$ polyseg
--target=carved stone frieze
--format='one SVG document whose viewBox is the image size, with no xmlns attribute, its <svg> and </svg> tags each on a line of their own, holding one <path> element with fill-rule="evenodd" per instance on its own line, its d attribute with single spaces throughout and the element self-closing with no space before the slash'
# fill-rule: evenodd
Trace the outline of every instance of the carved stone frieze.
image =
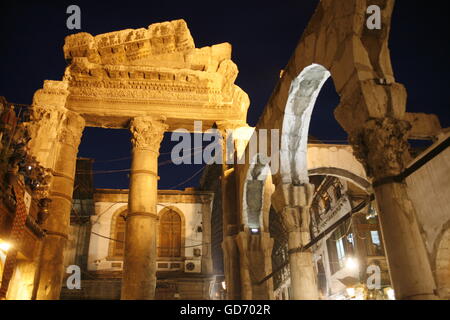
<svg viewBox="0 0 450 320">
<path fill-rule="evenodd" d="M 65 57 L 69 60 L 76 57 L 87 57 L 94 62 L 101 62 L 107 64 L 124 64 L 148 58 L 156 55 L 173 54 L 178 52 L 182 52 L 194 49 L 195 45 L 189 30 L 184 20 L 174 20 L 174 21 L 159 23 L 150 25 L 147 29 L 143 28 L 135 30 L 129 29 L 93 36 L 87 33 L 80 33 L 66 37 L 64 48 Z"/>
<path fill-rule="evenodd" d="M 64 53 L 69 64 L 66 69 L 62 81 L 46 81 L 43 88 L 35 93 L 33 107 L 56 107 L 65 108 L 81 115 L 86 119 L 87 125 L 114 128 L 126 128 L 130 120 L 139 117 L 164 115 L 172 131 L 181 127 L 191 129 L 193 121 L 198 120 L 198 114 L 202 114 L 202 119 L 206 126 L 211 126 L 217 120 L 245 120 L 250 102 L 248 95 L 234 83 L 238 74 L 238 68 L 231 59 L 232 48 L 229 42 L 201 48 L 196 48 L 185 21 L 178 20 L 154 24 L 146 28 L 134 30 L 130 29 L 93 36 L 87 33 L 78 33 L 65 38 Z"/>
</svg>

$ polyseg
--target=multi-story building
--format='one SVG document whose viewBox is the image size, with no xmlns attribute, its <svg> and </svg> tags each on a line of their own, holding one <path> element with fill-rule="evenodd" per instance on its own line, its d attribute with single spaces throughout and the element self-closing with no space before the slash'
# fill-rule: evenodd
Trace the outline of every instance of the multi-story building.
<svg viewBox="0 0 450 320">
<path fill-rule="evenodd" d="M 48 173 L 28 152 L 25 146 L 30 137 L 26 127 L 22 126 L 22 121 L 26 116 L 26 106 L 17 106 L 7 102 L 4 98 L 0 96 L 0 299 L 31 299 L 35 293 L 33 289 L 36 280 L 35 275 L 38 268 L 43 239 L 46 231 L 41 228 L 48 215 L 48 206 L 49 202 L 47 189 L 49 181 Z"/>
<path fill-rule="evenodd" d="M 323 236 L 313 247 L 318 286 L 322 299 L 387 299 L 392 296 L 387 265 L 376 210 L 369 194 L 352 183 L 332 176 L 315 176 L 310 179 L 316 186 L 316 192 L 311 209 L 311 234 L 313 239 Z"/>
<path fill-rule="evenodd" d="M 157 214 L 159 218 L 157 242 L 157 281 L 156 298 L 165 300 L 176 299 L 212 299 L 214 286 L 216 278 L 212 271 L 210 218 L 213 196 L 212 192 L 200 191 L 191 188 L 183 191 L 173 190 L 158 190 Z M 73 265 L 79 266 L 82 272 L 82 290 L 69 290 L 64 283 L 62 297 L 69 299 L 119 299 L 125 249 L 125 226 L 128 203 L 128 190 L 106 189 L 91 189 L 89 174 L 78 174 L 76 185 L 79 191 L 74 194 L 74 203 L 69 241 L 65 262 L 66 267 Z M 89 172 L 89 159 L 79 159 L 77 167 L 84 173 Z"/>
<path fill-rule="evenodd" d="M 346 299 L 391 299 L 393 294 L 390 284 L 389 276 L 377 214 L 371 196 L 351 182 L 332 176 L 311 176 L 310 181 L 315 185 L 316 189 L 311 209 L 311 240 L 314 257 L 314 263 L 317 276 L 316 280 L 321 299 L 341 300 Z M 286 234 L 278 216 L 275 212 L 271 212 L 271 233 L 276 239 L 272 256 L 274 271 L 279 266 L 285 266 L 274 274 L 275 299 L 286 300 L 290 299 L 290 277 L 289 268 L 287 264 L 288 258 L 287 239 L 281 235 Z"/>
</svg>

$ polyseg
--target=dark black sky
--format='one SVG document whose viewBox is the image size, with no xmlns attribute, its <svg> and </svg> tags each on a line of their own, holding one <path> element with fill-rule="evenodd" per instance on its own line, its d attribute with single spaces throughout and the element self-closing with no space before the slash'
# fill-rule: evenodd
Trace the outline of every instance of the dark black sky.
<svg viewBox="0 0 450 320">
<path fill-rule="evenodd" d="M 142 28 L 154 23 L 182 18 L 186 20 L 198 48 L 229 41 L 233 46 L 233 59 L 241 71 L 236 83 L 249 94 L 251 100 L 248 121 L 252 126 L 256 123 L 278 79 L 280 70 L 285 67 L 319 0 L 257 2 L 245 1 L 208 2 L 180 1 L 94 1 L 31 2 L 27 1 L 0 2 L 0 94 L 12 102 L 31 104 L 33 93 L 42 86 L 44 79 L 61 80 L 65 65 L 62 48 L 65 36 L 75 32 L 66 29 L 66 8 L 72 4 L 80 5 L 82 12 L 82 31 L 95 35 L 128 28 Z M 450 44 L 449 40 L 450 20 L 445 1 L 438 0 L 422 1 L 397 0 L 392 25 L 390 44 L 392 60 L 397 81 L 405 85 L 409 93 L 407 109 L 411 112 L 436 113 L 444 127 L 450 126 L 449 82 L 449 70 Z M 129 133 L 125 130 L 111 130 L 87 128 L 81 142 L 79 156 L 96 159 L 95 170 L 127 169 L 131 165 L 129 160 L 102 162 L 106 160 L 128 157 L 130 153 Z M 334 119 L 332 111 L 339 103 L 331 79 L 320 94 L 311 123 L 311 135 L 326 141 L 345 140 L 345 134 Z M 187 165 L 183 166 L 165 165 L 160 167 L 160 189 L 171 188 L 183 182 L 199 170 L 201 166 Z M 95 174 L 96 187 L 128 188 L 127 173 Z M 180 189 L 197 184 L 199 175 L 176 188 Z M 170 152 L 170 136 L 166 135 L 161 152 Z M 160 163 L 170 159 L 170 155 L 161 154 Z"/>
</svg>

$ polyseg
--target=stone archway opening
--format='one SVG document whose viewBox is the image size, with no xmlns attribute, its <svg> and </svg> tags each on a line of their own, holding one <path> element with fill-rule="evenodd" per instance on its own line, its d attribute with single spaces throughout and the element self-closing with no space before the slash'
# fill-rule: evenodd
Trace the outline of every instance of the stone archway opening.
<svg viewBox="0 0 450 320">
<path fill-rule="evenodd" d="M 309 210 L 313 199 L 315 186 L 310 183 L 308 168 L 313 167 L 308 156 L 308 146 L 311 117 L 319 95 L 324 85 L 331 75 L 330 71 L 322 65 L 313 63 L 302 70 L 291 82 L 282 120 L 282 126 L 280 156 L 280 169 L 281 186 L 277 188 L 275 195 L 276 202 L 283 203 L 281 213 L 289 235 L 288 248 L 291 252 L 296 249 L 309 243 L 311 239 L 310 227 L 311 217 Z M 312 254 L 309 250 L 300 252 L 291 253 L 289 259 L 294 299 L 318 299 L 318 293 L 316 279 L 312 261 Z M 334 150 L 338 153 L 343 153 L 339 150 Z"/>
<path fill-rule="evenodd" d="M 334 115 L 334 110 L 339 104 L 341 99 L 336 89 L 335 83 L 332 77 L 330 76 L 323 85 L 316 100 L 315 104 L 317 107 L 318 112 L 313 111 L 310 123 L 309 138 L 310 143 L 316 143 L 320 142 L 330 144 L 337 144 L 348 143 L 348 134 L 337 121 Z"/>
</svg>

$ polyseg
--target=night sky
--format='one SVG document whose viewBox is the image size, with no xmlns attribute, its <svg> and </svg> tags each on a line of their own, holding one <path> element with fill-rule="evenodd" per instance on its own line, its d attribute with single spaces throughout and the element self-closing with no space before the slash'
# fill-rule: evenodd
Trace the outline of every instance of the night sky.
<svg viewBox="0 0 450 320">
<path fill-rule="evenodd" d="M 249 94 L 251 101 L 248 117 L 249 125 L 255 125 L 279 77 L 280 70 L 284 68 L 290 57 L 317 5 L 319 0 L 275 1 L 271 2 L 229 1 L 136 1 L 90 1 L 30 2 L 26 1 L 0 2 L 0 92 L 9 102 L 31 104 L 34 92 L 42 87 L 44 79 L 61 80 L 66 66 L 62 48 L 65 36 L 79 32 L 87 32 L 95 35 L 130 28 L 142 28 L 154 23 L 185 18 L 197 48 L 227 42 L 233 44 L 233 60 L 238 66 L 240 72 L 236 83 Z M 409 93 L 407 108 L 409 112 L 436 113 L 439 117 L 443 127 L 450 127 L 449 80 L 450 43 L 448 33 L 450 25 L 446 1 L 431 0 L 426 2 L 397 0 L 393 18 L 390 42 L 391 56 L 397 81 L 405 85 Z M 96 159 L 94 184 L 99 188 L 128 188 L 128 177 L 126 172 L 114 173 L 103 173 L 110 170 L 128 169 L 130 165 L 130 135 L 127 130 L 112 130 L 87 128 L 84 133 L 78 156 Z M 331 80 L 328 80 L 318 99 L 312 119 L 310 134 L 326 142 L 339 142 L 346 139 L 346 135 L 334 119 L 332 112 L 339 100 Z M 159 173 L 161 177 L 159 189 L 167 189 L 197 186 L 202 166 L 190 165 L 177 166 L 166 164 L 171 148 L 170 135 L 166 134 L 161 150 Z M 66 25 L 66 8 L 73 3 L 79 5 L 82 13 L 82 30 L 67 30 Z M 192 180 L 184 182 L 196 173 Z"/>
</svg>

